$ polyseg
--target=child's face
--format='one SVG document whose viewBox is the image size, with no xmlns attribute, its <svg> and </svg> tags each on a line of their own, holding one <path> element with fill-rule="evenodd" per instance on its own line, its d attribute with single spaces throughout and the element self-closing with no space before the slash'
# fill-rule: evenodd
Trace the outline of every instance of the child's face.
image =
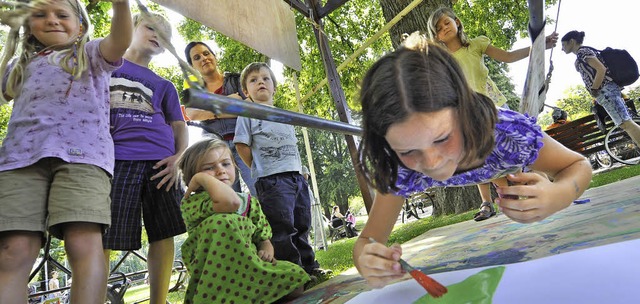
<svg viewBox="0 0 640 304">
<path fill-rule="evenodd" d="M 191 48 L 190 53 L 193 68 L 199 71 L 203 75 L 207 75 L 217 70 L 217 60 L 213 53 L 211 53 L 207 47 L 201 44 L 198 44 Z"/>
<path fill-rule="evenodd" d="M 164 48 L 160 45 L 156 30 L 152 25 L 152 24 L 145 20 L 143 20 L 138 24 L 134 30 L 132 42 L 130 48 L 140 52 L 148 54 L 152 56 L 157 55 L 163 52 Z"/>
<path fill-rule="evenodd" d="M 458 29 L 458 23 L 456 20 L 445 14 L 445 15 L 441 16 L 436 25 L 436 29 L 437 33 L 436 38 L 441 42 L 445 43 L 453 39 L 457 39 Z"/>
<path fill-rule="evenodd" d="M 270 73 L 269 69 L 265 67 L 261 67 L 260 70 L 251 72 L 247 74 L 246 81 L 247 95 L 250 96 L 253 101 L 254 102 L 265 105 L 273 105 L 273 96 L 275 92 L 274 83 Z"/>
<path fill-rule="evenodd" d="M 67 44 L 73 42 L 80 34 L 80 30 L 79 19 L 74 10 L 66 0 L 55 0 L 48 4 L 41 6 L 34 10 L 28 20 L 29 27 L 34 37 L 42 44 L 47 47 Z"/>
<path fill-rule="evenodd" d="M 235 177 L 236 172 L 234 164 L 231 158 L 229 149 L 219 148 L 210 150 L 205 156 L 203 164 L 198 172 L 203 172 L 208 174 L 214 177 L 224 183 L 230 186 L 235 182 L 236 176 Z"/>
<path fill-rule="evenodd" d="M 420 172 L 436 180 L 445 180 L 449 178 L 456 172 L 463 157 L 463 137 L 453 108 L 445 108 L 438 111 L 429 113 L 419 112 L 411 114 L 405 121 L 393 124 L 389 128 L 385 137 L 390 146 L 405 166 L 415 171 Z"/>
</svg>

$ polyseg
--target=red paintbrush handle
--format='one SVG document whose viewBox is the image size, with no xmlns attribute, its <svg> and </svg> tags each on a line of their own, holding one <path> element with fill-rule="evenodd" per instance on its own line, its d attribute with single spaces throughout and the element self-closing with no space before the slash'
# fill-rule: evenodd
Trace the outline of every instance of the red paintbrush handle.
<svg viewBox="0 0 640 304">
<path fill-rule="evenodd" d="M 424 273 L 417 269 L 413 269 L 410 273 L 413 278 L 424 288 L 428 291 L 427 292 L 435 298 L 441 297 L 443 295 L 448 291 L 446 287 Z"/>
</svg>

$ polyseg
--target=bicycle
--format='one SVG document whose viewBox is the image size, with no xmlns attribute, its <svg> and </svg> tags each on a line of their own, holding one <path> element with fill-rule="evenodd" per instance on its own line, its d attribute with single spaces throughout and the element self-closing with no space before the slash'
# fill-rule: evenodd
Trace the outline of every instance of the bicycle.
<svg viewBox="0 0 640 304">
<path fill-rule="evenodd" d="M 607 132 L 605 139 L 605 147 L 607 152 L 612 158 L 621 163 L 629 165 L 634 165 L 640 163 L 640 149 L 636 143 L 631 138 L 620 126 L 615 126 Z M 633 121 L 640 125 L 640 118 L 633 118 Z"/>
<path fill-rule="evenodd" d="M 613 126 L 610 130 L 606 131 L 606 122 L 611 119 L 607 112 L 598 105 L 594 103 L 594 115 L 596 116 L 596 120 L 601 131 L 606 134 L 604 139 L 605 149 L 614 161 L 629 165 L 634 165 L 640 163 L 640 148 L 620 126 Z M 632 99 L 624 101 L 632 117 L 632 119 L 636 124 L 640 124 L 640 119 L 634 103 Z"/>
<path fill-rule="evenodd" d="M 416 219 L 420 219 L 419 215 L 418 208 L 424 213 L 424 208 L 429 205 L 433 205 L 434 203 L 432 196 L 433 195 L 431 191 L 427 191 L 419 193 L 413 195 L 409 198 L 405 199 L 405 204 L 402 210 L 402 223 L 403 223 L 407 220 L 412 216 Z"/>
</svg>

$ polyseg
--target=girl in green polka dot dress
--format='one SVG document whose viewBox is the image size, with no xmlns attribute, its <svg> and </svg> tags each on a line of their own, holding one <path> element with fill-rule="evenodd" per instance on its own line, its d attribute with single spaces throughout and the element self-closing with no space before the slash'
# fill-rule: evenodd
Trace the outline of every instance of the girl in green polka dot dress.
<svg viewBox="0 0 640 304">
<path fill-rule="evenodd" d="M 225 142 L 215 139 L 205 139 L 189 147 L 184 153 L 178 163 L 185 182 L 188 186 L 181 208 L 188 230 L 188 238 L 182 246 L 182 256 L 190 275 L 189 281 L 185 297 L 185 303 L 270 303 L 280 300 L 290 300 L 302 294 L 304 284 L 310 279 L 302 268 L 295 264 L 285 261 L 276 261 L 274 257 L 274 249 L 270 241 L 272 232 L 257 200 L 244 193 L 236 193 L 231 187 L 235 179 L 235 166 L 229 149 Z"/>
</svg>

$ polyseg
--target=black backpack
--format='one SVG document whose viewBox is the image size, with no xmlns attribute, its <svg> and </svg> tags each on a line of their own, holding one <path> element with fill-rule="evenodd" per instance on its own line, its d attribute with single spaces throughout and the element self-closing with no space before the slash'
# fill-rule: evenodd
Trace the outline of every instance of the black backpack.
<svg viewBox="0 0 640 304">
<path fill-rule="evenodd" d="M 640 76 L 637 63 L 625 49 L 615 49 L 608 47 L 602 50 L 598 50 L 591 47 L 586 47 L 600 53 L 605 65 L 609 71 L 609 74 L 614 82 L 620 86 L 626 86 L 635 82 Z"/>
</svg>

